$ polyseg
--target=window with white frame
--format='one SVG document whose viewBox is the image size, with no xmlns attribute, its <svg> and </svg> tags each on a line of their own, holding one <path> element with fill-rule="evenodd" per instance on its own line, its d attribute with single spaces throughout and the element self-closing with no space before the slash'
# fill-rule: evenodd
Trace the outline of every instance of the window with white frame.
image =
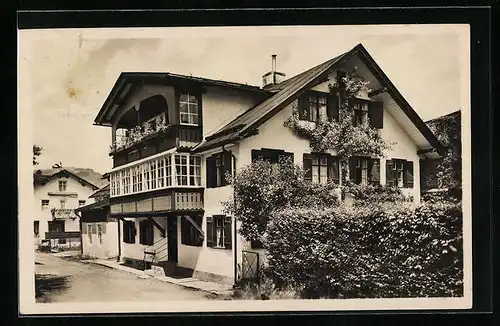
<svg viewBox="0 0 500 326">
<path fill-rule="evenodd" d="M 47 209 L 49 205 L 49 200 L 41 200 L 41 203 L 42 209 Z"/>
<path fill-rule="evenodd" d="M 218 248 L 225 248 L 225 218 L 223 217 L 214 217 L 215 228 L 216 238 L 216 242 L 215 247 Z"/>
<path fill-rule="evenodd" d="M 67 187 L 67 181 L 65 180 L 59 180 L 59 191 L 62 192 L 66 191 Z"/>
<path fill-rule="evenodd" d="M 354 105 L 354 125 L 359 126 L 367 126 L 368 124 L 368 114 L 369 106 L 368 101 L 360 100 L 355 100 Z"/>
<path fill-rule="evenodd" d="M 177 154 L 175 155 L 176 177 L 176 184 L 180 186 L 184 185 L 188 185 L 188 155 L 181 154 Z"/>
<path fill-rule="evenodd" d="M 160 158 L 147 161 L 136 166 L 127 168 L 120 171 L 116 171 L 110 174 L 110 190 L 111 196 L 125 195 L 144 191 L 160 189 L 173 186 L 201 186 L 201 157 L 182 153 L 176 153 Z"/>
<path fill-rule="evenodd" d="M 179 104 L 180 116 L 180 120 L 181 124 L 190 125 L 198 125 L 199 123 L 198 115 L 199 109 L 198 99 L 194 95 L 188 94 L 181 94 L 180 97 Z"/>
<path fill-rule="evenodd" d="M 190 160 L 189 169 L 190 180 L 189 184 L 192 186 L 201 186 L 201 157 L 195 156 L 190 156 L 189 159 Z"/>
</svg>

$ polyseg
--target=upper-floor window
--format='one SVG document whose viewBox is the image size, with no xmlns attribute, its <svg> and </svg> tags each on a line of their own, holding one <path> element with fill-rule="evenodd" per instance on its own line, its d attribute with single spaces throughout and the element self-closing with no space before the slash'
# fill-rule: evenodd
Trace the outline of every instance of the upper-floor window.
<svg viewBox="0 0 500 326">
<path fill-rule="evenodd" d="M 351 182 L 362 185 L 375 184 L 380 182 L 380 161 L 378 158 L 362 157 L 351 157 L 349 160 L 349 174 Z"/>
<path fill-rule="evenodd" d="M 311 154 L 303 154 L 303 167 L 306 173 L 305 175 L 305 179 L 318 184 L 326 184 L 330 181 L 331 182 L 339 183 L 339 178 L 340 174 L 339 169 L 339 162 L 338 157 L 329 154 L 323 153 L 315 153 Z"/>
<path fill-rule="evenodd" d="M 402 159 L 394 159 L 386 161 L 386 185 L 391 186 L 395 186 L 401 188 L 413 188 L 414 179 L 413 170 L 413 162 Z"/>
<path fill-rule="evenodd" d="M 199 103 L 197 97 L 193 95 L 189 94 L 181 94 L 179 100 L 180 122 L 181 124 L 190 125 L 195 125 L 195 126 L 199 125 Z"/>
<path fill-rule="evenodd" d="M 232 167 L 232 156 L 230 151 L 223 151 L 225 152 L 215 154 L 211 156 L 206 159 L 206 170 L 207 188 L 212 188 L 224 186 L 228 184 L 226 177 L 227 174 L 231 175 L 233 170 Z"/>
<path fill-rule="evenodd" d="M 65 209 L 66 201 L 65 199 L 61 199 L 60 202 L 60 207 L 61 209 Z"/>
<path fill-rule="evenodd" d="M 354 100 L 353 102 L 354 116 L 354 125 L 357 126 L 367 126 L 368 124 L 369 101 L 360 100 Z"/>
<path fill-rule="evenodd" d="M 66 191 L 67 187 L 67 181 L 65 180 L 59 180 L 59 191 L 62 192 Z"/>
<path fill-rule="evenodd" d="M 339 102 L 339 97 L 336 95 L 327 93 L 315 92 L 311 91 L 311 92 L 306 93 L 299 97 L 298 109 L 299 113 L 299 119 L 302 120 L 314 122 L 330 120 L 337 120 L 338 116 Z"/>
<path fill-rule="evenodd" d="M 163 157 L 152 159 L 134 166 L 126 168 L 110 173 L 110 192 L 111 196 L 115 196 L 124 195 L 146 191 L 161 189 L 173 186 L 201 186 L 201 157 L 184 153 L 176 153 L 174 154 L 169 154 Z"/>
<path fill-rule="evenodd" d="M 49 200 L 41 200 L 41 205 L 42 209 L 44 209 L 48 208 L 49 204 Z"/>
<path fill-rule="evenodd" d="M 86 202 L 86 200 L 80 200 L 78 201 L 79 205 L 80 206 L 84 206 Z"/>
</svg>

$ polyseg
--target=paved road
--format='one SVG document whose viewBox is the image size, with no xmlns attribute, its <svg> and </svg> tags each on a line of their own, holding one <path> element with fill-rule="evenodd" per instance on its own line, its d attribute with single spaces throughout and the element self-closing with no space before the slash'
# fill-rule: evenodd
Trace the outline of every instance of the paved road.
<svg viewBox="0 0 500 326">
<path fill-rule="evenodd" d="M 35 269 L 36 276 L 37 302 L 107 302 L 130 301 L 155 301 L 178 300 L 208 300 L 213 299 L 212 295 L 199 291 L 189 289 L 173 284 L 166 283 L 155 279 L 142 279 L 133 274 L 93 264 L 87 264 L 56 257 L 45 253 L 37 253 Z"/>
</svg>

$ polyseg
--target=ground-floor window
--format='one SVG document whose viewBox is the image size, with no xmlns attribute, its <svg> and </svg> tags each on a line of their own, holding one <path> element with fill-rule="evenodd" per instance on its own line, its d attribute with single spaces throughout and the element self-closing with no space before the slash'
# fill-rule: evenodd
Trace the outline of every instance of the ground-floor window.
<svg viewBox="0 0 500 326">
<path fill-rule="evenodd" d="M 65 232 L 65 221 L 48 221 L 48 231 L 51 232 Z"/>
<path fill-rule="evenodd" d="M 227 216 L 221 215 L 215 215 L 213 216 L 208 216 L 206 224 L 207 224 L 207 246 L 210 247 L 224 249 L 232 249 L 231 218 Z"/>
<path fill-rule="evenodd" d="M 154 241 L 154 227 L 153 222 L 151 219 L 147 219 L 139 222 L 139 230 L 140 228 L 139 240 L 140 244 L 147 245 L 153 245 Z"/>
<path fill-rule="evenodd" d="M 39 221 L 34 221 L 34 234 L 35 236 L 39 236 Z"/>
<path fill-rule="evenodd" d="M 135 237 L 136 233 L 135 222 L 133 221 L 124 221 L 123 224 L 123 242 L 126 243 L 132 244 L 135 243 Z"/>
<path fill-rule="evenodd" d="M 203 242 L 200 231 L 185 217 L 181 217 L 181 243 L 185 245 L 196 246 L 202 246 Z M 199 229 L 201 229 L 202 223 L 202 216 L 195 216 L 190 218 L 198 225 Z"/>
</svg>

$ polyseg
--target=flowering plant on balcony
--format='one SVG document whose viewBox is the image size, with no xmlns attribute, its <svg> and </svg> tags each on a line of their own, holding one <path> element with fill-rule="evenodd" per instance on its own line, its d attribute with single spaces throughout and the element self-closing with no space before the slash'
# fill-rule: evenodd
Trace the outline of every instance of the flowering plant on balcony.
<svg viewBox="0 0 500 326">
<path fill-rule="evenodd" d="M 127 131 L 127 135 L 120 140 L 113 142 L 110 146 L 110 152 L 114 152 L 122 149 L 127 148 L 142 141 L 147 137 L 151 135 L 166 131 L 169 125 L 167 124 L 165 119 L 161 115 L 152 121 L 150 121 L 143 126 L 137 126 Z"/>
</svg>

